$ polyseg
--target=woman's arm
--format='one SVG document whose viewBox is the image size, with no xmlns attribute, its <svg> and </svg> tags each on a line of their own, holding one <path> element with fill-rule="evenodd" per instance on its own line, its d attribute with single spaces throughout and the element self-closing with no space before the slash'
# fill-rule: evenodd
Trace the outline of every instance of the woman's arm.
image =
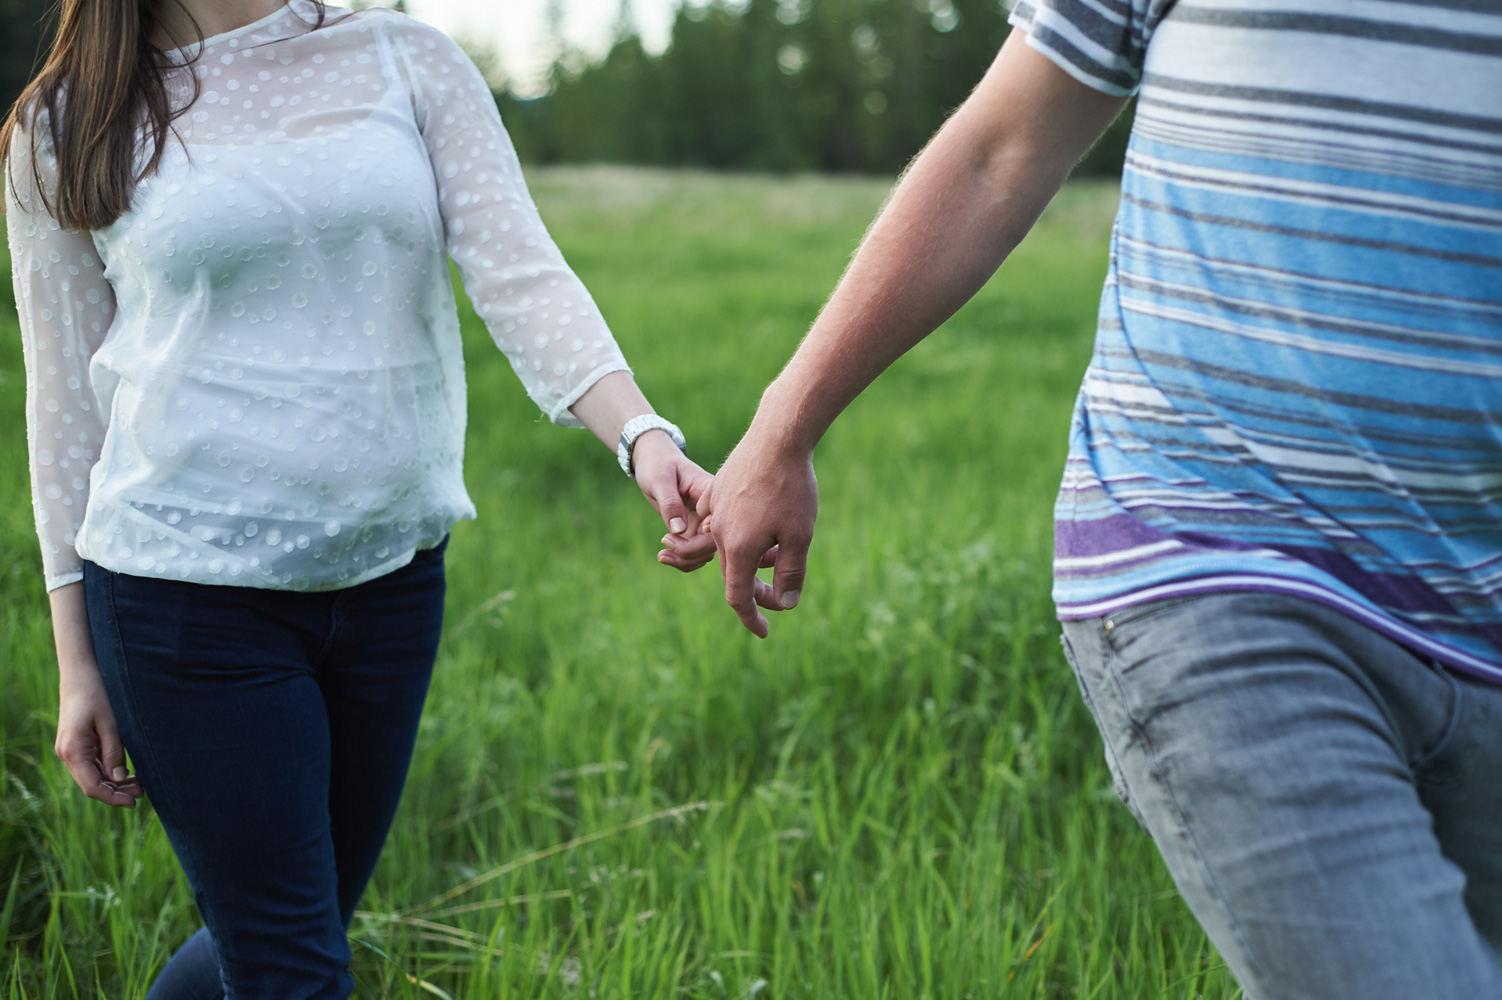
<svg viewBox="0 0 1502 1000">
<path fill-rule="evenodd" d="M 38 121 L 35 128 L 16 128 L 4 167 L 6 221 L 26 375 L 26 414 L 33 504 L 48 589 L 80 580 L 82 564 L 74 546 L 89 497 L 89 474 L 100 453 L 105 435 L 105 420 L 98 410 L 89 377 L 89 362 L 107 334 L 116 312 L 116 299 L 89 233 L 63 228 L 43 203 L 37 183 L 53 186 L 56 166 L 48 148 L 46 122 Z M 39 137 L 34 160 L 32 135 Z"/>
<path fill-rule="evenodd" d="M 64 228 L 45 210 L 36 182 L 51 183 L 54 166 L 43 142 L 33 149 L 33 131 L 45 140 L 45 123 L 34 128 L 16 128 L 5 166 L 6 220 L 27 378 L 26 406 L 34 511 L 49 591 L 60 674 L 59 724 L 55 750 L 86 795 L 116 806 L 132 807 L 142 788 L 126 771 L 125 755 L 97 668 L 84 605 L 81 562 L 73 545 L 87 505 L 89 472 L 98 457 L 106 429 L 88 380 L 88 363 L 107 332 L 115 313 L 115 299 L 89 235 Z"/>
<path fill-rule="evenodd" d="M 749 630 L 764 638 L 769 625 L 757 607 L 788 610 L 799 602 L 818 505 L 811 452 L 835 418 L 879 373 L 951 315 L 979 289 L 1031 227 L 1075 163 L 1121 109 L 1125 99 L 1104 95 L 1078 82 L 1027 45 L 1025 32 L 1015 29 L 977 89 L 911 165 L 816 322 L 787 367 L 766 391 L 751 425 L 699 505 L 721 553 L 727 600 Z M 771 586 L 755 578 L 756 569 L 772 546 L 779 547 Z"/>
<path fill-rule="evenodd" d="M 586 287 L 565 261 L 533 203 L 515 150 L 502 124 L 493 95 L 473 63 L 453 41 L 435 29 L 406 18 L 388 15 L 372 21 L 390 31 L 413 91 L 414 113 L 432 168 L 447 250 L 457 267 L 466 293 L 495 343 L 507 357 L 529 395 L 552 421 L 567 426 L 580 426 L 570 408 L 604 375 L 630 368 Z"/>
<path fill-rule="evenodd" d="M 414 98 L 414 112 L 434 170 L 448 248 L 476 310 L 539 408 L 560 425 L 586 425 L 613 451 L 626 420 L 653 411 L 633 380 L 625 360 L 587 289 L 564 260 L 532 202 L 516 155 L 486 83 L 467 56 L 450 39 L 433 29 L 405 19 L 386 19 L 405 67 Z M 697 535 L 698 519 L 692 510 L 709 476 L 681 454 L 664 432 L 647 432 L 638 440 L 634 453 L 638 484 L 676 537 L 665 538 L 660 561 L 684 570 L 696 568 L 713 557 L 713 548 Z"/>
</svg>

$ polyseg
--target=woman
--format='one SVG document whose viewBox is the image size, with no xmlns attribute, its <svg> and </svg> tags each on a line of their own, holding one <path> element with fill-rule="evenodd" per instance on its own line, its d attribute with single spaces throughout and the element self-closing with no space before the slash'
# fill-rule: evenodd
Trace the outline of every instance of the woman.
<svg viewBox="0 0 1502 1000">
<path fill-rule="evenodd" d="M 66 0 L 50 60 L 6 122 L 8 227 L 26 356 L 33 487 L 61 672 L 58 753 L 85 794 L 122 808 L 148 793 L 192 884 L 206 928 L 168 964 L 151 997 L 345 997 L 352 988 L 345 928 L 377 858 L 400 794 L 439 637 L 444 547 L 452 523 L 476 514 L 461 481 L 465 397 L 459 333 L 445 254 L 455 259 L 471 299 L 537 404 L 558 424 L 586 426 L 610 446 L 677 537 L 659 560 L 686 571 L 713 555 L 690 509 L 709 477 L 684 456 L 678 429 L 654 416 L 588 293 L 561 258 L 535 211 L 489 91 L 471 62 L 444 35 L 388 11 L 353 14 L 306 0 Z"/>
</svg>

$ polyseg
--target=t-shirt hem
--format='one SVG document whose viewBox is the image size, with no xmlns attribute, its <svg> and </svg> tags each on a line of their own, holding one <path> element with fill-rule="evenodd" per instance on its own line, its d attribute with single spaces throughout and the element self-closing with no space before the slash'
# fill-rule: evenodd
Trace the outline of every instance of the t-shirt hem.
<svg viewBox="0 0 1502 1000">
<path fill-rule="evenodd" d="M 1056 601 L 1057 618 L 1064 622 L 1103 617 L 1125 608 L 1160 600 L 1227 592 L 1278 593 L 1313 600 L 1344 614 L 1397 642 L 1454 669 L 1490 683 L 1502 685 L 1502 663 L 1486 660 L 1441 642 L 1416 629 L 1332 590 L 1308 581 L 1253 574 L 1227 574 L 1176 580 L 1093 601 L 1081 602 Z"/>
<path fill-rule="evenodd" d="M 1008 20 L 1010 26 L 1025 33 L 1025 43 L 1032 49 L 1051 61 L 1060 69 L 1077 81 L 1093 90 L 1108 96 L 1130 97 L 1140 89 L 1140 84 L 1126 89 L 1093 74 L 1041 39 L 1032 19 L 1014 9 Z"/>
</svg>

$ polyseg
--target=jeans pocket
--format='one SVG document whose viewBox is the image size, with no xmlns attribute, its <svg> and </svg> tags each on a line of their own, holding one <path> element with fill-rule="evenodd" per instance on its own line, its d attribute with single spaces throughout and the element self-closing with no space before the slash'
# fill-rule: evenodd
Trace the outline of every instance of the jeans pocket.
<svg viewBox="0 0 1502 1000">
<path fill-rule="evenodd" d="M 1465 707 L 1466 689 L 1460 680 L 1449 669 L 1431 659 L 1428 664 L 1438 678 L 1444 682 L 1449 693 L 1444 725 L 1434 739 L 1409 760 L 1409 765 L 1421 785 L 1427 786 L 1452 784 L 1459 779 L 1452 759 L 1457 755 L 1451 753 L 1460 725 L 1460 719 Z"/>
<path fill-rule="evenodd" d="M 1101 626 L 1106 642 L 1112 650 L 1119 653 L 1130 640 L 1132 627 L 1143 625 L 1162 615 L 1169 613 L 1189 603 L 1202 599 L 1203 595 L 1185 595 L 1128 606 L 1104 617 L 1101 621 Z"/>
</svg>

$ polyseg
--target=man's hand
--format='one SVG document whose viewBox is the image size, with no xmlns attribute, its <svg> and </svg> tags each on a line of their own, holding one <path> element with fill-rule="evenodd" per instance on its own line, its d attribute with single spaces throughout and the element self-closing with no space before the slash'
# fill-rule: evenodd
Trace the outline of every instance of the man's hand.
<svg viewBox="0 0 1502 1000">
<path fill-rule="evenodd" d="M 727 601 L 748 630 L 764 639 L 769 633 L 769 623 L 758 607 L 778 611 L 794 609 L 800 600 L 817 513 L 818 497 L 811 452 L 771 438 L 753 425 L 698 502 L 697 512 L 705 521 L 701 529 L 710 536 L 721 556 Z M 756 577 L 757 568 L 775 566 L 772 585 Z"/>
<path fill-rule="evenodd" d="M 670 533 L 662 538 L 663 549 L 658 553 L 658 562 L 686 572 L 696 570 L 712 560 L 715 554 L 714 539 L 700 532 L 700 517 L 694 508 L 713 482 L 711 475 L 686 457 L 663 430 L 652 430 L 638 438 L 633 449 L 633 465 L 636 472 L 636 481 L 649 502 L 662 518 Z"/>
</svg>

